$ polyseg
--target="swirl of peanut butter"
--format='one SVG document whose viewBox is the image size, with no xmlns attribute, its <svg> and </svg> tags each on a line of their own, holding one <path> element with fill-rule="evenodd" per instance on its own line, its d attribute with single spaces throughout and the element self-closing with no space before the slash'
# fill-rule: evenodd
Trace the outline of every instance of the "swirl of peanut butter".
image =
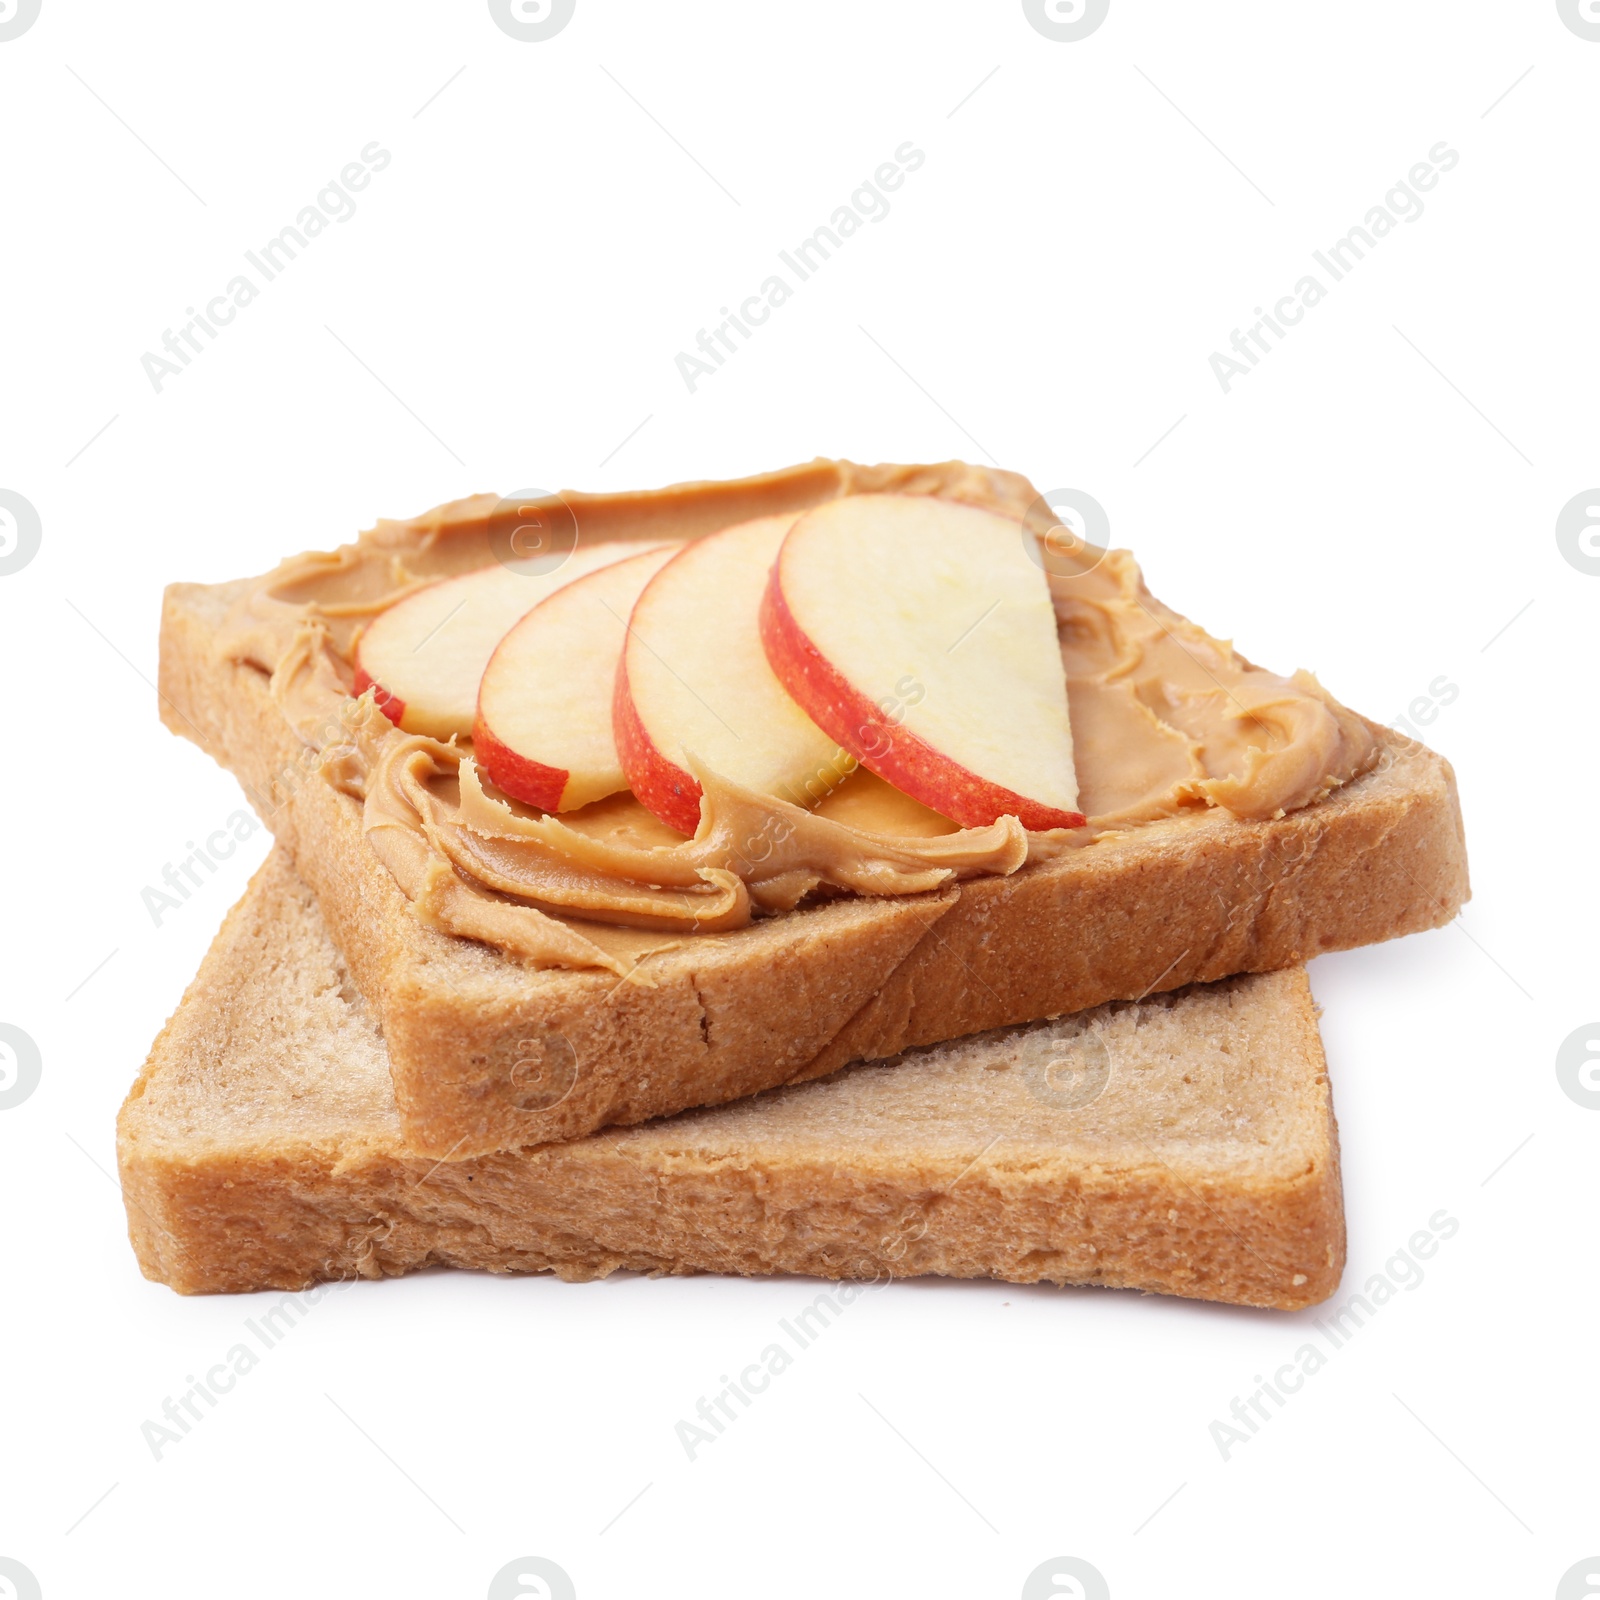
<svg viewBox="0 0 1600 1600">
<path fill-rule="evenodd" d="M 1270 818 L 1312 803 L 1367 769 L 1377 757 L 1372 731 L 1306 674 L 1267 674 L 1149 595 L 1130 555 L 1087 548 L 1045 560 L 1060 631 L 1085 829 L 1029 836 L 1014 817 L 964 831 L 860 771 L 812 810 L 749 791 L 690 761 L 704 794 L 699 828 L 689 840 L 664 828 L 626 793 L 558 817 L 535 812 L 487 788 L 467 746 L 400 732 L 366 696 L 351 697 L 354 649 L 368 621 L 424 582 L 486 564 L 499 501 L 479 495 L 406 523 L 381 523 L 350 547 L 295 558 L 242 592 L 217 640 L 220 655 L 270 671 L 272 695 L 326 781 L 362 802 L 364 835 L 428 927 L 487 943 L 536 965 L 630 972 L 646 954 L 696 936 L 728 933 L 817 896 L 927 894 L 974 875 L 1006 875 L 1067 849 L 1092 847 L 1132 828 L 1220 808 L 1246 819 Z M 625 495 L 562 497 L 587 540 L 690 538 L 733 523 L 861 492 L 937 495 L 983 506 L 1023 522 L 1040 500 L 1024 478 L 956 463 L 907 468 L 820 461 L 758 478 Z"/>
<path fill-rule="evenodd" d="M 1050 578 L 1066 672 L 1081 806 L 1091 820 L 1084 843 L 1123 827 L 1217 805 L 1244 819 L 1271 819 L 1314 802 L 1373 765 L 1378 748 L 1367 724 L 1328 695 L 1308 672 L 1283 678 L 1248 665 L 1231 648 L 1150 596 L 1131 554 L 1085 547 L 1073 563 L 1052 558 Z"/>
<path fill-rule="evenodd" d="M 724 933 L 749 925 L 756 913 L 788 910 L 820 886 L 863 895 L 930 893 L 963 876 L 1012 873 L 1029 858 L 1029 837 L 1015 818 L 925 840 L 885 838 L 827 819 L 789 803 L 753 793 L 696 764 L 693 770 L 703 789 L 700 825 L 694 838 L 677 845 L 639 846 L 583 833 L 553 817 L 533 816 L 486 791 L 475 764 L 459 747 L 419 735 L 386 736 L 365 781 L 363 832 L 386 862 L 414 878 L 418 837 L 473 891 L 489 891 L 503 911 L 530 910 L 562 930 L 558 943 L 565 952 L 584 932 L 565 919 L 588 919 L 662 934 Z M 524 917 L 523 943 L 553 938 L 534 917 Z M 446 914 L 433 905 L 430 917 L 437 925 L 464 909 L 458 903 Z M 485 914 L 471 903 L 474 920 Z"/>
</svg>

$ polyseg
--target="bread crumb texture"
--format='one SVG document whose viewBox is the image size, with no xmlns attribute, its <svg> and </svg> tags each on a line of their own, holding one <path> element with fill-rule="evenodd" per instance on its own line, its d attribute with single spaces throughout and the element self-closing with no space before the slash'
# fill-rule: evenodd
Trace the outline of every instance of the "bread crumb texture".
<svg viewBox="0 0 1600 1600">
<path fill-rule="evenodd" d="M 329 1279 L 393 1275 L 435 1264 L 495 1271 L 548 1271 L 576 1281 L 616 1272 L 801 1273 L 862 1280 L 928 1274 L 1117 1286 L 1286 1309 L 1319 1302 L 1336 1288 L 1344 1257 L 1342 1198 L 1331 1100 L 1304 969 L 1247 976 L 939 1044 L 721 1106 L 551 1144 L 439 1162 L 407 1145 L 383 1041 L 307 890 L 280 848 L 233 911 L 129 1095 L 119 1120 L 119 1160 L 133 1244 L 145 1275 L 189 1293 L 302 1287 Z"/>
</svg>

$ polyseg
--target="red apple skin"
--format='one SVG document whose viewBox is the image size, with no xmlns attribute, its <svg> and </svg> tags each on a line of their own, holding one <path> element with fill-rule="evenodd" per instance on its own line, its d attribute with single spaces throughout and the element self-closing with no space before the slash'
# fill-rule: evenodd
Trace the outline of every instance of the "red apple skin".
<svg viewBox="0 0 1600 1600">
<path fill-rule="evenodd" d="M 964 768 L 932 748 L 860 693 L 826 660 L 795 619 L 784 598 L 780 581 L 781 561 L 774 564 L 761 606 L 761 638 L 769 663 L 786 690 L 813 721 L 864 766 L 907 795 L 965 827 L 985 827 L 1004 815 L 1016 816 L 1029 831 L 1084 827 L 1086 816 L 1033 802 Z"/>
<path fill-rule="evenodd" d="M 570 775 L 568 771 L 529 759 L 507 746 L 493 734 L 479 712 L 475 719 L 472 735 L 474 757 L 495 785 L 515 799 L 550 812 L 557 811 Z"/>
<path fill-rule="evenodd" d="M 357 698 L 369 689 L 373 690 L 376 705 L 396 726 L 400 727 L 405 708 L 405 702 L 387 691 L 358 664 L 352 691 L 352 695 Z"/>
<path fill-rule="evenodd" d="M 621 767 L 634 797 L 662 822 L 685 835 L 693 836 L 699 827 L 702 790 L 693 776 L 666 757 L 650 740 L 629 692 L 625 650 L 619 661 L 613 700 L 613 734 Z"/>
</svg>

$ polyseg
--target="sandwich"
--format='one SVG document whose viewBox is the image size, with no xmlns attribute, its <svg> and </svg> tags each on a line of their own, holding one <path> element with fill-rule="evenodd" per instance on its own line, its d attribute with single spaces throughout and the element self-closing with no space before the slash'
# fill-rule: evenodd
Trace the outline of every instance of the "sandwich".
<svg viewBox="0 0 1600 1600">
<path fill-rule="evenodd" d="M 912 468 L 820 461 L 752 478 L 629 494 L 478 497 L 376 527 L 337 551 L 296 556 L 262 579 L 169 588 L 161 624 L 161 716 L 234 772 L 306 880 L 383 1032 L 406 1138 L 421 1155 L 453 1158 L 566 1139 L 829 1075 L 847 1063 L 1304 959 L 1445 923 L 1469 893 L 1459 807 L 1447 762 L 1345 708 L 1308 673 L 1267 673 L 1150 595 L 1131 556 L 1076 540 L 1022 477 L 956 463 Z"/>
</svg>

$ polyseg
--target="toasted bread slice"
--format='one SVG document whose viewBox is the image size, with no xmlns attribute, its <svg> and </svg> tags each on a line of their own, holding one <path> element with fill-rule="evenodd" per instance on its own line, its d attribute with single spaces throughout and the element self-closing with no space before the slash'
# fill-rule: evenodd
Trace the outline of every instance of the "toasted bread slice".
<svg viewBox="0 0 1600 1600">
<path fill-rule="evenodd" d="M 407 1147 L 382 1039 L 307 889 L 278 849 L 231 913 L 131 1092 L 119 1119 L 119 1162 L 133 1245 L 145 1275 L 187 1293 L 303 1288 L 322 1280 L 398 1274 L 432 1264 L 588 1279 L 615 1271 L 793 1273 L 857 1281 L 926 1274 L 1116 1286 L 1289 1310 L 1324 1300 L 1338 1284 L 1345 1253 L 1337 1136 L 1315 1014 L 1303 968 L 1251 976 L 937 1046 L 721 1107 L 542 1147 L 440 1163 Z"/>
<path fill-rule="evenodd" d="M 456 1157 L 572 1137 L 827 1074 L 850 1061 L 892 1056 L 909 1048 L 1236 974 L 1285 968 L 1316 955 L 1443 925 L 1468 895 L 1466 856 L 1454 776 L 1444 759 L 1383 728 L 1377 767 L 1317 803 L 1273 821 L 1243 821 L 1220 809 L 1149 825 L 1001 878 L 981 878 L 927 897 L 833 900 L 653 955 L 627 982 L 601 971 L 533 970 L 494 949 L 427 928 L 363 837 L 361 804 L 320 780 L 257 667 L 225 659 L 216 644 L 229 609 L 247 584 L 169 587 L 163 612 L 160 669 L 162 719 L 233 771 L 320 899 L 323 915 L 383 1030 L 407 1138 L 420 1153 Z M 556 1038 L 570 1055 L 576 1079 L 561 1099 L 524 1093 L 531 1044 Z"/>
</svg>

